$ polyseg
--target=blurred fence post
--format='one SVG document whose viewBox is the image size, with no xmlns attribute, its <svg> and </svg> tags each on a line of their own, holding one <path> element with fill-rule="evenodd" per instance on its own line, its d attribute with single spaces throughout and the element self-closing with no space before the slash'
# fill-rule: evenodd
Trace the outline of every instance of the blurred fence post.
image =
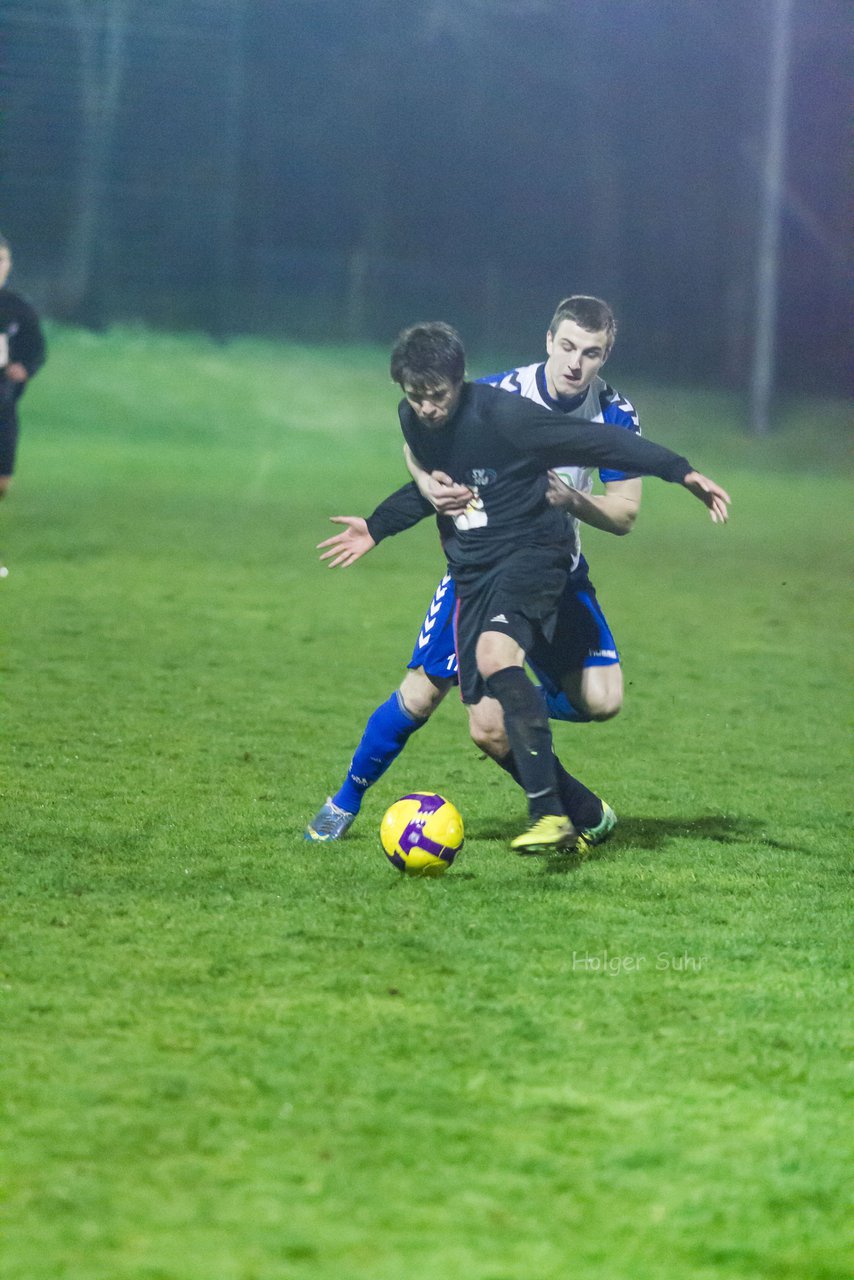
<svg viewBox="0 0 854 1280">
<path fill-rule="evenodd" d="M 103 259 L 105 232 L 108 220 L 108 175 L 123 73 L 129 0 L 115 0 L 105 7 L 80 0 L 67 0 L 72 29 L 78 42 L 81 101 L 81 123 L 79 131 L 79 162 L 72 206 L 72 221 L 63 274 L 62 305 L 65 313 L 90 323 L 102 323 L 98 298 L 101 284 L 95 259 Z"/>
<path fill-rule="evenodd" d="M 765 137 L 757 248 L 754 343 L 750 393 L 750 429 L 753 434 L 766 434 L 770 428 L 771 404 L 774 388 L 780 241 L 785 161 L 786 122 L 793 0 L 774 0 L 770 46 Z"/>
<path fill-rule="evenodd" d="M 235 286 L 239 254 L 239 195 L 241 186 L 243 121 L 246 76 L 245 55 L 245 0 L 230 0 L 225 17 L 225 41 L 224 64 L 220 141 L 221 173 L 217 186 L 216 239 L 214 250 L 216 289 L 216 313 L 214 319 L 217 336 L 222 340 L 232 335 L 239 324 L 242 308 L 239 303 Z"/>
</svg>

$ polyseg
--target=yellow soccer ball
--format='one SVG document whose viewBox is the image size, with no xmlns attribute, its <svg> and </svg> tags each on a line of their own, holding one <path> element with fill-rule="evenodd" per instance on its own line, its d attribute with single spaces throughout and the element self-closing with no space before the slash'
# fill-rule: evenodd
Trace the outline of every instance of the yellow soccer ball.
<svg viewBox="0 0 854 1280">
<path fill-rule="evenodd" d="M 451 866 L 464 843 L 463 820 L 454 805 L 435 793 L 414 793 L 403 797 L 392 804 L 383 817 L 380 829 L 380 836 L 383 848 L 390 862 L 405 874 L 423 876 L 439 876 Z"/>
</svg>

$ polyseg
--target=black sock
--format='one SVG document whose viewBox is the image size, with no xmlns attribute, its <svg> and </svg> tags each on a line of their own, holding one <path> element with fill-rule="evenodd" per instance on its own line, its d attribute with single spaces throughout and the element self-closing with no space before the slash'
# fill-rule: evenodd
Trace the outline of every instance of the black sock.
<svg viewBox="0 0 854 1280">
<path fill-rule="evenodd" d="M 555 755 L 558 794 L 564 809 L 575 827 L 581 829 L 595 826 L 601 821 L 603 810 L 602 803 L 599 797 L 565 769 L 559 759 Z M 492 757 L 498 765 L 510 775 L 518 785 L 522 786 L 512 753 L 502 759 Z"/>
<path fill-rule="evenodd" d="M 574 826 L 579 829 L 596 826 L 602 820 L 603 808 L 600 798 L 573 775 L 568 772 L 557 757 L 555 757 L 558 789 L 562 803 Z"/>
<path fill-rule="evenodd" d="M 516 776 L 527 796 L 530 816 L 532 823 L 545 815 L 565 813 L 558 792 L 555 758 L 552 747 L 551 733 L 543 702 L 534 685 L 520 667 L 508 667 L 497 672 L 486 681 L 487 692 L 501 704 L 516 771 Z"/>
</svg>

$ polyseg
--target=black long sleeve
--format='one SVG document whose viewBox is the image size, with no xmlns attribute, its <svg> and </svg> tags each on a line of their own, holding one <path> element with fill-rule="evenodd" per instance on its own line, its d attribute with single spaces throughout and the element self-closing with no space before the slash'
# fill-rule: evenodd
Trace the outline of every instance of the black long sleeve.
<svg viewBox="0 0 854 1280">
<path fill-rule="evenodd" d="M 399 489 L 382 501 L 367 520 L 368 530 L 376 544 L 384 538 L 404 531 L 412 527 L 427 516 L 436 514 L 434 508 L 421 494 L 413 481 Z"/>
<path fill-rule="evenodd" d="M 490 406 L 492 421 L 508 443 L 519 449 L 521 431 L 524 451 L 537 460 L 544 470 L 559 465 L 614 468 L 635 475 L 649 475 L 679 484 L 692 469 L 688 460 L 665 447 L 613 425 L 570 419 L 517 397 L 508 397 L 506 402 L 497 401 Z"/>
</svg>

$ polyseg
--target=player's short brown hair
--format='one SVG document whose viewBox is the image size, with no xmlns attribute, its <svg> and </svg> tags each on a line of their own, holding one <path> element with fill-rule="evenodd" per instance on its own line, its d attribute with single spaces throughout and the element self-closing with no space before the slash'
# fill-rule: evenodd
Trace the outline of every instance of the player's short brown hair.
<svg viewBox="0 0 854 1280">
<path fill-rule="evenodd" d="M 615 341 L 617 327 L 613 312 L 608 304 L 599 298 L 583 295 L 573 295 L 562 300 L 558 305 L 549 327 L 549 331 L 553 337 L 561 323 L 568 318 L 589 332 L 605 332 L 608 336 L 607 348 L 609 352 Z"/>
<path fill-rule="evenodd" d="M 432 391 L 442 382 L 461 383 L 465 375 L 465 353 L 461 337 L 455 329 L 443 322 L 424 322 L 404 329 L 398 336 L 391 353 L 390 370 L 392 380 L 402 387 L 406 386 L 417 390 Z"/>
</svg>

